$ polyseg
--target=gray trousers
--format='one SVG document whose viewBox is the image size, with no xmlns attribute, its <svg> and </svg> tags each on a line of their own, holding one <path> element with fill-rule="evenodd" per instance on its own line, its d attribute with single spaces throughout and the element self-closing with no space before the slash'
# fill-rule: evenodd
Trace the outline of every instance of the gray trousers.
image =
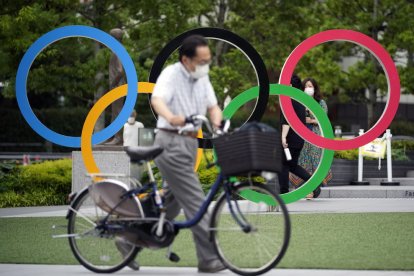
<svg viewBox="0 0 414 276">
<path fill-rule="evenodd" d="M 160 146 L 164 149 L 163 153 L 156 158 L 155 162 L 163 177 L 168 183 L 166 198 L 167 217 L 170 221 L 177 216 L 182 208 L 187 219 L 192 219 L 200 208 L 205 198 L 205 196 L 198 178 L 194 171 L 194 167 L 198 145 L 197 139 L 163 131 L 159 131 L 156 135 L 154 144 Z M 199 265 L 219 258 L 215 253 L 212 242 L 210 242 L 208 229 L 210 216 L 206 213 L 202 220 L 196 225 L 191 228 L 196 247 L 196 249 Z"/>
</svg>

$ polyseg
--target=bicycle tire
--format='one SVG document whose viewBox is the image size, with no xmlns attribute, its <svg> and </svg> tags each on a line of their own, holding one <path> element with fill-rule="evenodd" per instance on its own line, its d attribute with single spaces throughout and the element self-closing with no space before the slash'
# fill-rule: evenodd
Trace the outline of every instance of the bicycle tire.
<svg viewBox="0 0 414 276">
<path fill-rule="evenodd" d="M 70 247 L 76 259 L 86 268 L 91 271 L 98 273 L 112 273 L 121 269 L 134 260 L 140 249 L 131 245 L 131 251 L 125 255 L 120 252 L 115 243 L 115 236 L 111 237 L 104 237 L 98 234 L 96 227 L 91 223 L 99 221 L 99 219 L 104 217 L 107 213 L 94 204 L 90 196 L 88 189 L 86 187 L 75 199 L 68 214 L 68 234 L 77 236 L 69 236 L 69 241 Z M 95 214 L 91 213 L 95 208 Z M 82 230 L 82 234 L 76 232 Z"/>
<path fill-rule="evenodd" d="M 291 229 L 290 220 L 287 209 L 281 198 L 264 184 L 245 182 L 237 185 L 231 188 L 231 201 L 235 201 L 232 206 L 237 210 L 235 203 L 239 204 L 240 216 L 247 221 L 252 228 L 250 232 L 245 233 L 236 221 L 231 213 L 223 207 L 228 206 L 225 193 L 223 193 L 217 201 L 213 211 L 210 223 L 210 237 L 213 242 L 214 248 L 221 261 L 227 268 L 236 273 L 242 275 L 258 275 L 266 272 L 275 267 L 283 257 L 288 247 Z M 251 197 L 246 202 L 246 195 L 254 195 L 261 192 L 262 196 L 257 202 L 253 202 Z M 267 241 L 261 241 L 258 237 L 258 233 L 271 234 L 271 238 L 267 237 Z M 279 240 L 281 245 L 277 247 L 274 255 L 270 254 L 267 248 L 274 250 L 273 247 Z M 268 259 L 263 261 L 259 260 L 264 252 L 268 255 L 272 255 Z M 256 215 L 250 211 L 249 206 L 254 206 L 258 207 Z M 262 222 L 269 225 L 265 227 L 258 226 L 257 222 Z M 277 231 L 273 233 L 267 229 L 273 226 Z M 280 212 L 275 211 L 278 205 Z M 281 239 L 279 233 L 284 233 Z M 262 200 L 265 195 L 266 201 Z M 275 214 L 275 219 L 271 216 Z M 239 238 L 235 236 L 241 234 Z"/>
</svg>

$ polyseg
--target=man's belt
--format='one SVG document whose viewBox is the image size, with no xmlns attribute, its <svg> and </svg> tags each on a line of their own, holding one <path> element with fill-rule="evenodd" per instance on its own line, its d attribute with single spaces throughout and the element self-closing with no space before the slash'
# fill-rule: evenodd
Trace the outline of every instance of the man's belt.
<svg viewBox="0 0 414 276">
<path fill-rule="evenodd" d="M 198 132 L 196 131 L 187 131 L 183 132 L 180 134 L 178 133 L 180 132 L 176 129 L 158 128 L 159 130 L 167 132 L 172 133 L 179 135 L 191 137 L 193 138 L 197 138 Z"/>
</svg>

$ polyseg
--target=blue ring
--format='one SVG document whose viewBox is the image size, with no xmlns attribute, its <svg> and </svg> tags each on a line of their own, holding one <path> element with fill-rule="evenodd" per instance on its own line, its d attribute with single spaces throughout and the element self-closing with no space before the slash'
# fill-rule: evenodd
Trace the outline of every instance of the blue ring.
<svg viewBox="0 0 414 276">
<path fill-rule="evenodd" d="M 23 57 L 18 67 L 16 79 L 16 97 L 18 105 L 24 117 L 33 130 L 45 139 L 62 146 L 80 148 L 81 142 L 81 137 L 68 136 L 57 133 L 48 128 L 38 120 L 31 107 L 28 100 L 26 87 L 29 70 L 34 60 L 41 51 L 49 45 L 61 39 L 71 37 L 84 37 L 93 39 L 105 45 L 117 55 L 121 62 L 125 70 L 128 84 L 128 90 L 124 105 L 118 116 L 109 126 L 92 136 L 92 144 L 94 145 L 102 142 L 113 136 L 124 125 L 134 108 L 137 97 L 138 85 L 138 77 L 132 60 L 125 48 L 114 38 L 110 35 L 98 29 L 91 27 L 74 25 L 57 28 L 47 33 L 42 36 L 32 44 Z"/>
</svg>

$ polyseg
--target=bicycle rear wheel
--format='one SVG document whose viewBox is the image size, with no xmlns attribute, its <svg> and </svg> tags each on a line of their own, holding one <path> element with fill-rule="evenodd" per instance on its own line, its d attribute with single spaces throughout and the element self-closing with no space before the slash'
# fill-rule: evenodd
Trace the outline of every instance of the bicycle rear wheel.
<svg viewBox="0 0 414 276">
<path fill-rule="evenodd" d="M 219 199 L 213 211 L 210 225 L 210 229 L 215 249 L 222 262 L 232 271 L 241 275 L 258 275 L 264 273 L 273 268 L 280 262 L 287 249 L 290 237 L 290 221 L 287 209 L 280 197 L 273 192 L 265 184 L 244 182 L 231 188 L 231 192 L 228 196 L 224 193 Z M 241 224 L 248 226 L 243 232 Z M 231 204 L 232 212 L 229 209 L 228 200 Z"/>
<path fill-rule="evenodd" d="M 138 248 L 125 243 L 122 239 L 104 231 L 98 227 L 100 221 L 109 214 L 96 205 L 90 196 L 89 190 L 85 188 L 71 206 L 68 217 L 69 220 L 68 225 L 69 243 L 72 251 L 77 260 L 85 267 L 93 272 L 102 273 L 111 273 L 120 270 L 132 261 L 138 253 Z M 112 220 L 109 217 L 109 222 Z"/>
</svg>

